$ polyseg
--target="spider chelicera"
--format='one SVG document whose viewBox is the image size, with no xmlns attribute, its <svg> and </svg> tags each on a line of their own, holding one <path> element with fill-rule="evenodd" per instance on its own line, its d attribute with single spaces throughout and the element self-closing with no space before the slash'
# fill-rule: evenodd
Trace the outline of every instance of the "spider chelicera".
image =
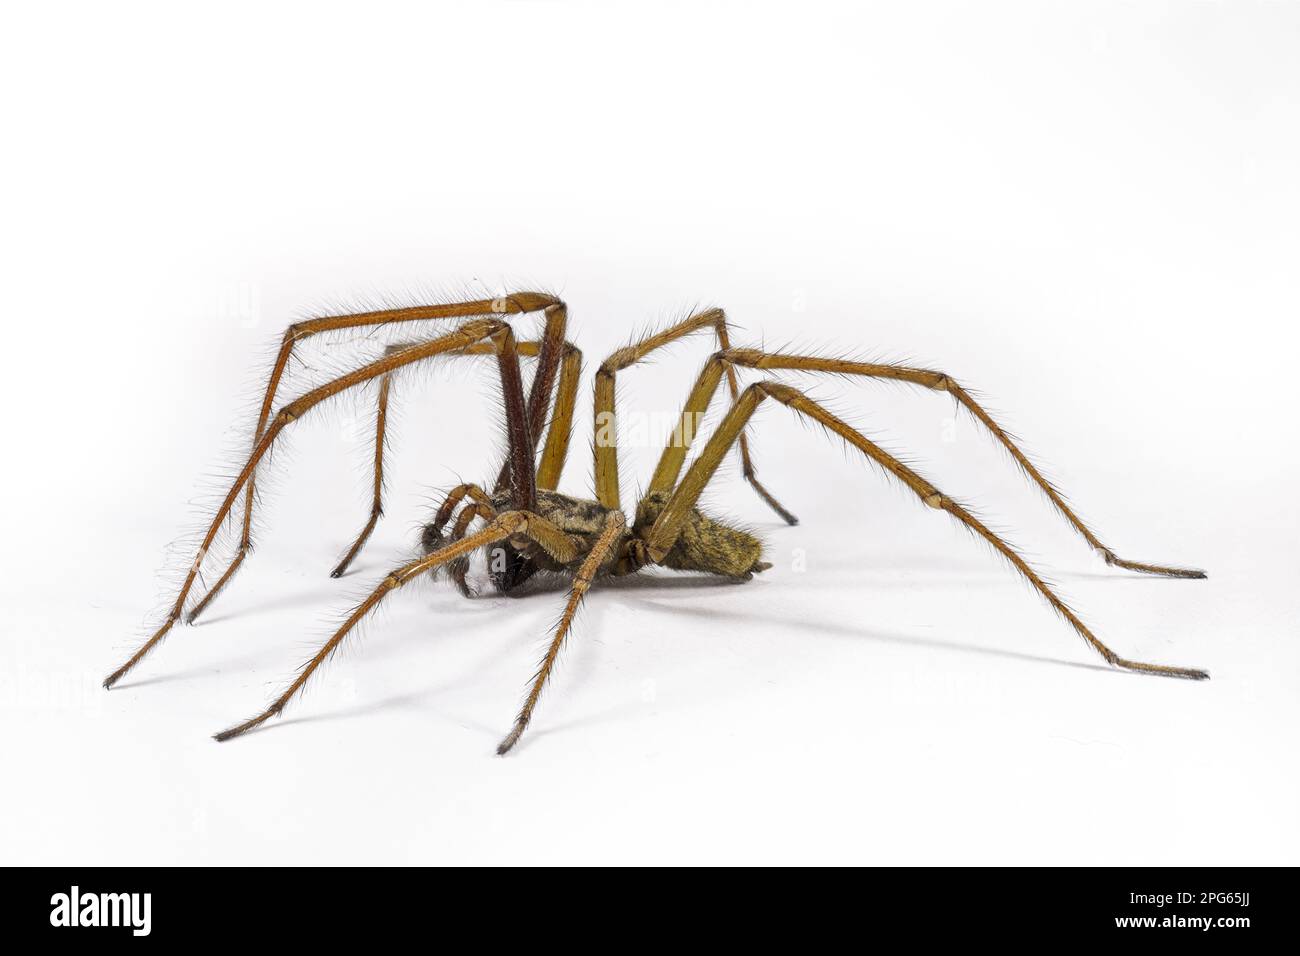
<svg viewBox="0 0 1300 956">
<path fill-rule="evenodd" d="M 422 556 L 391 571 L 354 610 L 266 711 L 215 736 L 223 741 L 244 733 L 279 713 L 360 622 L 392 591 L 444 565 L 464 593 L 470 554 L 486 549 L 492 585 L 508 592 L 542 570 L 566 575 L 572 580 L 566 607 L 515 723 L 497 749 L 508 753 L 528 725 L 582 599 L 594 579 L 606 575 L 628 575 L 652 565 L 746 579 L 768 568 L 757 537 L 704 515 L 695 506 L 729 449 L 738 444 L 745 480 L 790 525 L 797 520 L 757 480 L 745 433 L 746 422 L 768 398 L 826 427 L 910 489 L 926 505 L 949 514 L 1000 553 L 1109 664 L 1125 669 L 1179 678 L 1206 679 L 1205 671 L 1124 659 L 1104 645 L 1021 556 L 975 516 L 912 469 L 799 390 L 775 380 L 761 380 L 740 391 L 736 369 L 791 370 L 886 379 L 948 393 L 994 436 L 1073 528 L 1111 565 L 1139 572 L 1183 578 L 1204 578 L 1204 572 L 1124 560 L 1102 544 L 993 418 L 946 373 L 917 368 L 732 348 L 724 312 L 712 308 L 611 354 L 595 373 L 595 500 L 574 498 L 555 491 L 567 456 L 582 355 L 566 338 L 567 308 L 558 297 L 524 291 L 490 299 L 330 316 L 293 324 L 286 330 L 264 394 L 250 453 L 213 518 L 164 623 L 103 685 L 111 687 L 153 649 L 183 616 L 192 622 L 226 585 L 250 552 L 256 470 L 283 431 L 309 411 L 338 394 L 378 379 L 373 507 L 363 528 L 332 574 L 342 575 L 368 539 L 382 513 L 383 451 L 391 377 L 397 370 L 441 356 L 494 356 L 499 370 L 507 431 L 508 457 L 491 489 L 465 483 L 452 490 L 421 534 Z M 620 505 L 615 415 L 615 376 L 670 342 L 705 328 L 714 331 L 719 348 L 701 370 L 647 489 L 629 521 Z M 384 355 L 299 396 L 271 414 L 283 373 L 297 344 L 318 333 L 439 319 L 465 320 L 452 332 L 388 349 Z M 201 563 L 243 494 L 241 536 L 232 560 L 211 589 L 184 615 Z M 695 428 L 725 378 L 731 396 L 730 409 L 682 476 Z M 517 342 L 507 317 L 542 312 L 545 324 L 539 341 Z M 519 357 L 535 357 L 538 364 L 526 396 Z"/>
</svg>

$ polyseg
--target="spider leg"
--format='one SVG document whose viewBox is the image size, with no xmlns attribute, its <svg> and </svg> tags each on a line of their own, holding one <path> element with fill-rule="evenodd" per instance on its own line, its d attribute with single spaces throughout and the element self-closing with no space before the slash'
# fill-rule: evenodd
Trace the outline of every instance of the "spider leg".
<svg viewBox="0 0 1300 956">
<path fill-rule="evenodd" d="M 555 297 L 536 292 L 519 292 L 494 299 L 401 308 L 311 319 L 291 325 L 285 331 L 267 383 L 252 440 L 252 447 L 256 447 L 267 426 L 278 389 L 296 345 L 303 340 L 324 332 L 384 326 L 417 321 L 526 314 L 562 304 Z M 252 548 L 252 521 L 256 496 L 256 473 L 250 475 L 245 487 L 240 542 L 230 563 L 213 586 L 191 611 L 188 620 L 193 621 L 211 602 L 233 577 Z M 375 525 L 369 522 L 358 538 L 360 545 L 354 545 L 358 551 Z M 334 576 L 339 576 L 355 554 L 336 565 Z M 382 394 L 379 417 L 386 417 L 386 394 Z"/>
<path fill-rule="evenodd" d="M 567 456 L 573 412 L 581 366 L 581 352 L 573 344 L 563 340 L 565 310 L 562 304 L 546 308 L 546 328 L 544 338 L 539 341 L 518 343 L 519 355 L 540 358 L 530 391 L 528 406 L 529 425 L 535 448 L 540 440 L 557 367 L 560 375 L 555 412 L 546 435 L 546 442 L 536 474 L 537 488 L 552 491 L 557 485 Z M 368 539 L 382 514 L 384 437 L 389 393 L 389 383 L 386 377 L 381 383 L 377 414 L 373 477 L 373 497 L 370 515 L 359 536 L 330 575 L 336 578 L 341 577 Z M 229 576 L 231 570 L 190 614 L 191 622 Z M 463 355 L 492 355 L 490 344 L 464 350 Z M 507 461 L 500 470 L 496 488 L 508 485 L 510 471 Z M 551 341 L 558 337 L 561 345 L 552 348 Z M 241 552 L 235 561 L 243 561 Z"/>
<path fill-rule="evenodd" d="M 536 474 L 537 488 L 544 490 L 553 490 L 557 487 L 566 460 L 571 437 L 574 408 L 581 374 L 582 352 L 570 342 L 564 340 L 561 351 L 559 377 L 554 411 L 545 430 L 546 437 Z M 532 419 L 534 406 L 542 408 L 541 418 L 545 423 L 545 410 L 549 401 L 549 393 L 541 393 L 538 406 L 533 405 L 537 394 L 537 381 L 543 370 L 539 366 L 530 395 L 530 424 Z M 519 353 L 523 356 L 539 356 L 546 344 L 545 340 L 518 343 Z M 490 355 L 488 346 L 478 345 L 464 350 L 463 355 Z M 508 464 L 501 468 L 497 488 L 507 475 Z M 536 428 L 533 432 L 535 448 L 541 431 Z"/>
<path fill-rule="evenodd" d="M 567 347 L 571 347 L 566 341 L 567 309 L 561 302 L 546 309 L 542 338 L 538 346 L 538 366 L 534 374 L 528 399 L 527 414 L 530 434 L 535 448 L 541 441 L 557 373 Z M 509 464 L 505 462 L 500 469 L 495 489 L 507 487 L 510 478 Z"/>
<path fill-rule="evenodd" d="M 409 347 L 362 366 L 308 392 L 284 406 L 265 429 L 211 522 L 165 621 L 125 663 L 105 679 L 104 686 L 111 687 L 161 641 L 180 617 L 203 560 L 242 490 L 283 429 L 322 402 L 346 390 L 416 362 L 459 349 L 488 338 L 495 344 L 507 413 L 507 427 L 513 474 L 518 478 L 511 490 L 512 509 L 523 511 L 534 511 L 536 496 L 533 481 L 533 457 L 524 415 L 524 405 L 517 351 L 513 333 L 506 322 L 496 319 L 470 320 L 451 333 Z"/>
<path fill-rule="evenodd" d="M 956 402 L 980 422 L 1007 451 L 1023 473 L 1042 490 L 1057 510 L 1094 550 L 1101 554 L 1107 564 L 1143 573 L 1182 578 L 1206 578 L 1204 571 L 1127 560 L 1119 557 L 1099 539 L 1071 509 L 1058 489 L 1045 477 L 1011 437 L 973 397 L 949 375 L 943 372 L 889 364 L 862 363 L 833 359 L 772 354 L 746 349 L 734 349 L 724 353 L 731 364 L 758 369 L 831 372 L 907 383 L 950 394 Z"/>
<path fill-rule="evenodd" d="M 608 508 L 618 509 L 620 502 L 615 405 L 615 373 L 642 361 L 654 351 L 702 328 L 713 327 L 720 349 L 730 349 L 729 333 L 725 313 L 720 309 L 710 309 L 694 315 L 680 323 L 613 353 L 603 362 L 596 374 L 594 393 L 595 435 L 595 479 L 597 499 Z M 788 524 L 797 524 L 798 519 L 778 502 L 757 479 L 747 437 L 741 433 L 739 443 L 744 477 L 760 497 Z M 734 368 L 727 366 L 725 372 L 733 404 L 738 396 L 738 383 Z"/>
<path fill-rule="evenodd" d="M 368 540 L 383 512 L 383 462 L 388 402 L 391 385 L 391 375 L 381 377 L 376 419 L 376 428 L 373 464 L 373 493 L 371 510 L 366 523 L 343 557 L 331 572 L 331 577 L 338 578 L 342 576 Z M 201 606 L 189 615 L 191 621 L 197 616 Z M 213 591 L 202 600 L 206 603 Z"/>
<path fill-rule="evenodd" d="M 508 511 L 498 516 L 487 526 L 478 532 L 437 550 L 433 553 L 394 570 L 354 609 L 342 625 L 300 669 L 297 676 L 280 696 L 262 713 L 215 735 L 216 740 L 225 741 L 251 730 L 282 711 L 289 701 L 300 691 L 320 665 L 336 651 L 348 633 L 390 593 L 432 568 L 467 554 L 473 550 L 518 535 L 524 536 L 536 542 L 560 561 L 572 561 L 577 554 L 577 545 L 568 535 L 539 515 L 524 511 Z"/>
<path fill-rule="evenodd" d="M 440 535 L 442 531 L 457 507 L 466 497 L 490 509 L 492 508 L 490 496 L 478 485 L 471 483 L 464 483 L 453 488 L 447 495 L 430 525 L 433 534 Z"/>
<path fill-rule="evenodd" d="M 557 386 L 555 407 L 550 419 L 545 442 L 537 471 L 537 488 L 544 490 L 553 490 L 557 488 L 566 461 L 571 435 L 577 393 L 581 375 L 582 353 L 576 346 L 566 342 Z"/>
<path fill-rule="evenodd" d="M 1183 578 L 1206 578 L 1204 571 L 1130 561 L 1117 557 L 1071 510 L 1060 493 L 1039 471 L 1009 436 L 967 392 L 945 373 L 899 366 L 857 362 L 823 357 L 776 354 L 746 349 L 731 349 L 719 352 L 710 358 L 689 395 L 673 438 L 663 452 L 648 490 L 652 492 L 669 492 L 676 482 L 693 436 L 693 424 L 699 421 L 711 402 L 724 371 L 732 365 L 765 370 L 789 370 L 850 375 L 904 382 L 949 393 L 988 429 L 1007 450 L 1023 471 L 1047 496 L 1057 509 L 1095 550 L 1100 552 L 1108 564 L 1152 574 Z"/>
<path fill-rule="evenodd" d="M 497 753 L 503 756 L 515 745 L 528 725 L 543 688 L 549 677 L 582 600 L 601 567 L 622 539 L 625 526 L 624 516 L 618 511 L 612 511 L 607 515 L 605 527 L 575 575 L 566 606 L 553 638 L 539 666 L 530 690 L 511 730 L 498 746 Z"/>
<path fill-rule="evenodd" d="M 1126 660 L 1107 647 L 1014 549 L 958 503 L 942 493 L 918 473 L 796 389 L 777 382 L 763 381 L 749 387 L 732 407 L 670 497 L 662 511 L 636 547 L 638 559 L 658 563 L 664 559 L 680 535 L 690 512 L 727 452 L 761 402 L 770 397 L 828 428 L 914 492 L 928 507 L 943 510 L 997 550 L 1108 663 L 1124 669 L 1190 679 L 1206 679 L 1209 675 L 1202 670 Z"/>
<path fill-rule="evenodd" d="M 497 512 L 488 504 L 473 502 L 461 511 L 454 526 L 450 540 L 454 541 L 463 538 L 474 518 L 479 517 L 490 521 L 497 516 Z M 474 597 L 474 592 L 467 583 L 467 576 L 469 569 L 469 554 L 454 559 L 449 564 L 449 572 L 458 590 L 465 598 Z"/>
</svg>

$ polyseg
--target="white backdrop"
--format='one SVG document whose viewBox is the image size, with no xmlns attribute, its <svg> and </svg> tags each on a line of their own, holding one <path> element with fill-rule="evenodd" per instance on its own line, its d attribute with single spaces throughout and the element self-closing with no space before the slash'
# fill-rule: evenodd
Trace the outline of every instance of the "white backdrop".
<svg viewBox="0 0 1300 956">
<path fill-rule="evenodd" d="M 8 314 L 0 698 L 7 783 L 0 798 L 0 857 L 11 863 L 464 862 L 1293 863 L 1299 844 L 1294 734 L 1300 685 L 1294 377 L 1300 243 L 1300 12 L 1293 4 L 1113 4 L 597 5 L 224 5 L 202 13 L 160 4 L 45 6 L 8 14 L 0 64 L 7 95 L 1 235 Z M 509 758 L 494 757 L 562 603 L 560 592 L 466 602 L 443 584 L 403 590 L 270 729 L 218 746 L 208 735 L 262 708 L 354 601 L 406 555 L 435 491 L 494 471 L 500 444 L 488 369 L 443 370 L 398 382 L 387 518 L 347 578 L 326 576 L 366 514 L 367 401 L 344 403 L 297 426 L 269 481 L 256 555 L 199 626 L 180 629 L 112 693 L 97 684 L 139 641 L 187 554 L 167 546 L 202 521 L 244 446 L 249 410 L 283 326 L 323 305 L 538 286 L 564 295 L 589 368 L 639 330 L 706 304 L 724 305 L 749 342 L 904 358 L 949 372 L 981 393 L 1121 556 L 1206 567 L 1209 581 L 1162 580 L 1107 569 L 948 398 L 881 384 L 797 380 L 1009 533 L 1121 655 L 1209 668 L 1208 684 L 1112 672 L 985 547 L 777 406 L 762 409 L 751 434 L 763 479 L 804 521 L 786 529 L 755 500 L 732 463 L 707 500 L 765 535 L 775 568 L 743 587 L 671 575 L 593 591 L 529 733 Z M 673 413 L 712 346 L 700 338 L 621 378 L 622 409 Z M 584 385 L 565 490 L 590 492 L 589 386 Z M 306 347 L 307 378 L 380 345 L 357 337 Z M 647 480 L 658 450 L 642 444 L 624 460 L 624 498 Z"/>
</svg>

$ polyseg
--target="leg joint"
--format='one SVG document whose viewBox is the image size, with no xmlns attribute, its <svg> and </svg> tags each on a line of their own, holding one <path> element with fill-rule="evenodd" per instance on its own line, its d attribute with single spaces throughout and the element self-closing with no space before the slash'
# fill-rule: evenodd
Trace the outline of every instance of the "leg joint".
<svg viewBox="0 0 1300 956">
<path fill-rule="evenodd" d="M 527 528 L 529 521 L 529 513 L 521 511 L 510 511 L 497 516 L 496 522 L 499 528 L 511 534 L 523 532 Z"/>
<path fill-rule="evenodd" d="M 734 365 L 751 368 L 764 368 L 763 361 L 766 356 L 761 350 L 742 348 L 729 348 L 717 353 L 717 358 Z"/>
<path fill-rule="evenodd" d="M 599 375 L 612 378 L 615 372 L 625 369 L 637 360 L 637 350 L 630 346 L 619 349 L 607 357 L 601 365 L 597 373 Z"/>
<path fill-rule="evenodd" d="M 746 389 L 746 393 L 758 393 L 760 398 L 771 397 L 787 405 L 794 405 L 804 400 L 803 394 L 796 389 L 783 383 L 771 380 L 765 380 L 751 385 Z"/>
<path fill-rule="evenodd" d="M 542 293 L 532 292 L 519 292 L 506 294 L 492 300 L 494 310 L 499 314 L 521 314 L 544 310 L 557 306 L 564 307 L 563 301 L 557 297 Z"/>
</svg>

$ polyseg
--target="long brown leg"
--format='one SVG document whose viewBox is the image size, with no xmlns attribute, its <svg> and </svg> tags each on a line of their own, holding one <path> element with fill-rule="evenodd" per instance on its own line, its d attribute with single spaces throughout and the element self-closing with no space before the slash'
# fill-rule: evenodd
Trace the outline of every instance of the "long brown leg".
<svg viewBox="0 0 1300 956">
<path fill-rule="evenodd" d="M 1108 663 L 1126 669 L 1189 679 L 1205 679 L 1209 675 L 1202 670 L 1125 660 L 1103 644 L 1039 575 L 1014 549 L 955 501 L 947 497 L 924 478 L 798 390 L 777 382 L 763 381 L 748 388 L 726 416 L 687 472 L 644 539 L 642 558 L 657 563 L 665 558 L 680 534 L 688 516 L 731 444 L 737 439 L 755 410 L 769 396 L 834 432 L 912 490 L 929 507 L 946 511 L 997 550 Z"/>
<path fill-rule="evenodd" d="M 536 479 L 538 489 L 553 490 L 557 487 L 567 453 L 581 364 L 581 351 L 563 339 L 566 311 L 563 304 L 546 308 L 546 331 L 541 341 L 518 343 L 519 355 L 540 357 L 539 367 L 535 373 L 528 402 L 530 430 L 535 447 L 540 440 L 557 367 L 560 375 L 555 413 L 552 418 Z M 386 378 L 382 381 L 378 403 L 373 476 L 373 496 L 371 512 L 360 534 L 331 573 L 334 578 L 341 577 L 368 539 L 382 514 L 383 458 L 390 381 Z M 190 614 L 188 620 L 193 621 L 219 588 L 214 588 Z M 507 463 L 502 466 L 496 487 L 504 487 L 510 477 Z M 483 351 L 469 350 L 464 354 L 490 354 L 490 346 Z M 242 551 L 235 560 L 242 562 Z M 559 346 L 551 344 L 558 338 Z"/>
<path fill-rule="evenodd" d="M 555 490 L 558 486 L 566 460 L 571 436 L 576 398 L 581 375 L 582 353 L 575 347 L 566 342 L 558 383 L 554 410 L 548 427 L 546 440 L 537 470 L 537 488 L 545 490 Z"/>
<path fill-rule="evenodd" d="M 286 329 L 269 377 L 252 439 L 252 447 L 256 446 L 266 427 L 279 385 L 297 344 L 305 339 L 324 332 L 411 322 L 493 315 L 516 315 L 529 313 L 562 304 L 556 297 L 534 292 L 520 292 L 492 299 L 384 310 L 312 319 L 291 325 Z M 256 473 L 246 483 L 240 541 L 231 562 L 202 600 L 191 611 L 188 620 L 193 621 L 229 582 L 252 549 L 252 523 L 256 494 Z"/>
<path fill-rule="evenodd" d="M 1007 451 L 1025 475 L 1043 491 L 1059 512 L 1093 549 L 1099 552 L 1108 564 L 1131 570 L 1158 575 L 1185 578 L 1206 578 L 1205 571 L 1131 561 L 1119 557 L 1098 538 L 1071 509 L 1058 489 L 1044 476 L 1007 433 L 970 394 L 949 375 L 943 372 L 889 364 L 863 363 L 824 358 L 771 354 L 749 349 L 732 349 L 725 354 L 731 364 L 766 370 L 782 369 L 829 372 L 904 382 L 949 394 L 992 434 Z"/>
<path fill-rule="evenodd" d="M 537 472 L 536 484 L 538 489 L 551 490 L 557 487 L 567 456 L 572 428 L 573 415 L 581 369 L 582 353 L 568 341 L 561 341 L 560 348 L 553 353 L 561 358 L 555 409 L 546 433 L 546 439 Z M 538 386 L 548 367 L 544 354 L 551 343 L 562 337 L 565 319 L 563 309 L 547 309 L 546 337 L 542 341 L 519 343 L 519 355 L 539 355 L 539 368 L 535 374 L 529 408 L 541 410 L 529 423 L 545 421 L 545 410 L 549 403 L 551 384 Z M 474 594 L 466 582 L 469 561 L 462 559 L 452 564 L 451 576 L 461 593 L 468 597 Z M 517 584 L 532 573 L 519 563 L 519 555 L 511 555 L 508 559 L 514 569 L 508 573 Z M 464 355 L 487 355 L 488 344 L 479 343 L 458 353 Z M 449 499 L 434 526 L 439 531 L 449 517 L 453 504 Z M 500 488 L 510 474 L 509 462 L 501 470 L 496 488 Z M 540 427 L 531 429 L 534 437 L 540 434 Z M 553 376 L 547 376 L 549 382 L 553 382 Z"/>
<path fill-rule="evenodd" d="M 511 730 L 498 746 L 497 753 L 502 756 L 514 746 L 528 725 L 543 688 L 549 677 L 582 600 L 601 567 L 623 536 L 625 520 L 621 512 L 612 510 L 607 517 L 605 527 L 575 576 L 567 603 L 553 639 L 540 665 L 529 693 Z"/>
<path fill-rule="evenodd" d="M 355 608 L 344 623 L 300 669 L 298 675 L 270 707 L 255 717 L 214 735 L 216 740 L 224 741 L 244 733 L 280 713 L 296 693 L 300 691 L 318 667 L 334 653 L 349 632 L 392 591 L 403 586 L 424 572 L 469 553 L 477 548 L 501 541 L 514 535 L 523 535 L 536 542 L 560 561 L 571 561 L 576 555 L 576 545 L 564 532 L 536 514 L 511 510 L 500 515 L 479 532 L 452 543 L 425 557 L 407 564 L 390 573 L 361 604 Z"/>
<path fill-rule="evenodd" d="M 331 577 L 337 578 L 342 576 L 365 544 L 383 513 L 383 464 L 386 436 L 387 413 L 391 386 L 391 376 L 385 376 L 381 381 L 377 404 L 375 441 L 372 476 L 373 492 L 371 512 L 360 533 L 337 566 L 331 571 Z M 192 622 L 203 605 L 209 600 L 214 592 L 210 592 L 188 618 Z M 402 344 L 389 347 L 389 353 L 399 351 L 407 346 Z M 519 350 L 521 355 L 527 354 L 520 343 Z M 488 353 L 493 349 L 489 342 L 486 346 Z"/>
<path fill-rule="evenodd" d="M 377 405 L 372 508 L 369 516 L 357 538 L 331 573 L 331 577 L 339 578 L 359 553 L 382 516 L 383 460 L 390 385 L 385 378 L 382 383 Z M 244 515 L 244 535 L 232 561 L 216 583 L 190 611 L 185 618 L 188 623 L 193 623 L 222 590 L 236 572 L 250 550 L 251 514 L 246 508 Z M 496 355 L 496 347 L 489 341 L 456 352 L 450 357 Z M 516 344 L 520 356 L 538 356 L 542 342 L 524 342 Z M 567 429 L 557 449 L 560 467 L 567 452 L 568 434 Z M 547 452 L 550 452 L 557 430 L 554 423 L 548 434 Z M 571 421 L 574 395 L 570 395 L 567 404 Z M 408 345 L 391 346 L 387 354 L 400 351 Z M 577 349 L 566 343 L 566 347 L 576 354 L 579 364 L 581 356 Z M 564 371 L 569 371 L 569 360 L 566 352 Z M 567 389 L 576 394 L 576 380 Z M 561 389 L 567 386 L 562 372 Z M 554 488 L 553 484 L 539 487 Z"/>
<path fill-rule="evenodd" d="M 611 354 L 596 372 L 594 399 L 595 429 L 595 480 L 597 499 L 608 508 L 618 509 L 620 500 L 615 405 L 615 374 L 645 359 L 650 353 L 702 328 L 713 328 L 721 350 L 730 349 L 729 334 L 725 314 L 722 309 L 711 309 L 696 314 L 680 323 Z M 758 480 L 746 436 L 742 434 L 739 441 L 744 476 L 761 498 L 788 524 L 797 524 L 797 518 L 780 504 Z M 734 368 L 728 366 L 724 369 L 733 403 L 738 395 L 738 383 Z"/>
<path fill-rule="evenodd" d="M 373 487 L 372 504 L 369 516 L 361 531 L 343 557 L 331 572 L 331 577 L 338 578 L 342 576 L 370 537 L 379 519 L 383 514 L 383 464 L 388 402 L 391 385 L 391 376 L 384 376 L 381 380 L 377 405 L 375 442 L 373 462 Z M 192 621 L 197 612 L 197 608 L 190 618 Z"/>
<path fill-rule="evenodd" d="M 530 434 L 535 447 L 541 440 L 553 389 L 566 346 L 567 308 L 560 302 L 545 309 L 545 322 L 538 352 L 538 366 L 534 374 L 528 401 L 528 421 Z M 508 485 L 510 476 L 508 462 L 502 465 L 495 488 L 500 489 Z"/>
<path fill-rule="evenodd" d="M 536 475 L 537 488 L 544 490 L 554 490 L 558 485 L 566 460 L 571 437 L 574 410 L 581 373 L 582 353 L 574 344 L 564 341 L 554 411 L 546 430 L 546 438 Z M 538 356 L 544 342 L 519 342 L 518 347 L 521 356 Z M 467 355 L 485 355 L 490 353 L 489 346 L 476 346 L 462 351 Z"/>
<path fill-rule="evenodd" d="M 1182 578 L 1205 578 L 1205 571 L 1149 564 L 1121 559 L 1101 543 L 1068 506 L 1057 489 L 1045 479 L 1009 436 L 969 394 L 944 373 L 898 366 L 856 362 L 824 357 L 776 354 L 747 349 L 732 349 L 716 353 L 705 366 L 687 399 L 677 430 L 662 455 L 649 488 L 649 492 L 668 492 L 676 482 L 692 437 L 691 423 L 698 421 L 711 402 L 724 370 L 734 365 L 765 370 L 790 370 L 852 375 L 906 382 L 949 393 L 975 416 L 1002 443 L 1029 478 L 1040 488 L 1087 542 L 1100 552 L 1109 564 L 1142 572 Z"/>
<path fill-rule="evenodd" d="M 559 375 L 555 413 L 551 418 L 545 445 L 536 475 L 537 488 L 552 490 L 557 486 L 567 455 L 582 358 L 580 350 L 564 338 L 567 322 L 567 310 L 562 302 L 546 307 L 543 337 L 540 341 L 518 343 L 519 355 L 539 357 L 539 365 L 534 375 L 528 401 L 528 421 L 534 447 L 541 439 L 557 370 Z M 382 513 L 382 458 L 388 396 L 388 380 L 383 381 L 378 404 L 374 472 L 374 497 L 370 516 L 358 537 L 331 576 L 340 577 L 369 537 Z M 192 621 L 243 560 L 242 549 L 231 568 L 189 616 Z M 458 353 L 466 355 L 491 354 L 491 345 L 480 344 Z M 496 487 L 504 487 L 509 477 L 509 462 L 502 465 Z"/>
<path fill-rule="evenodd" d="M 203 560 L 242 490 L 283 429 L 320 403 L 352 387 L 392 372 L 401 367 L 464 347 L 485 339 L 491 339 L 497 346 L 498 361 L 507 411 L 507 430 L 514 473 L 521 479 L 512 490 L 512 507 L 516 510 L 535 510 L 535 489 L 532 484 L 532 452 L 526 425 L 517 351 L 512 331 L 506 322 L 494 319 L 479 319 L 468 322 L 449 334 L 415 345 L 362 366 L 306 393 L 283 407 L 262 434 L 211 522 L 165 621 L 143 645 L 120 667 L 105 679 L 104 686 L 110 687 L 132 668 L 161 641 L 181 615 L 185 601 L 196 579 Z M 528 508 L 519 508 L 514 501 L 528 500 Z"/>
</svg>

